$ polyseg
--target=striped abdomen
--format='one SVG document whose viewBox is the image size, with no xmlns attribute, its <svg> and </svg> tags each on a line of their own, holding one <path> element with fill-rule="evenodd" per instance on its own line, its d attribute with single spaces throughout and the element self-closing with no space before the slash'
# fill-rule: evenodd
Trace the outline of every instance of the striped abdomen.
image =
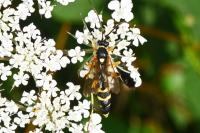
<svg viewBox="0 0 200 133">
<path fill-rule="evenodd" d="M 107 86 L 107 88 L 99 88 L 97 94 L 97 98 L 100 104 L 100 110 L 105 117 L 108 117 L 110 109 L 111 103 L 110 99 L 111 101 L 111 95 L 110 90 Z"/>
</svg>

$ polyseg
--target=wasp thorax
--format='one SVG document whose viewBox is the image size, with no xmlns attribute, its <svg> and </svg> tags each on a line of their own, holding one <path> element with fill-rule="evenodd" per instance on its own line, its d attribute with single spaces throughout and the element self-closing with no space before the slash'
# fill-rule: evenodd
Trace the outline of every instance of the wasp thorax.
<svg viewBox="0 0 200 133">
<path fill-rule="evenodd" d="M 98 60 L 100 63 L 104 63 L 106 61 L 108 53 L 106 49 L 103 47 L 99 47 L 101 48 L 98 48 L 97 52 L 97 56 Z"/>
<path fill-rule="evenodd" d="M 103 46 L 106 47 L 110 44 L 105 40 L 98 40 L 97 43 L 99 46 Z"/>
</svg>

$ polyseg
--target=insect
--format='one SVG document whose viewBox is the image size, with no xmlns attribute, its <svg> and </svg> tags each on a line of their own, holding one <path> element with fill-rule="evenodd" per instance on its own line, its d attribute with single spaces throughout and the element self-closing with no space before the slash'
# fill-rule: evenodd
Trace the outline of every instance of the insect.
<svg viewBox="0 0 200 133">
<path fill-rule="evenodd" d="M 101 112 L 103 116 L 108 117 L 111 106 L 111 92 L 117 94 L 119 93 L 120 89 L 120 88 L 124 87 L 129 88 L 129 87 L 133 87 L 135 84 L 133 80 L 130 76 L 130 72 L 124 71 L 121 67 L 117 66 L 121 63 L 119 62 L 114 62 L 111 57 L 110 52 L 112 52 L 112 48 L 108 46 L 110 45 L 109 44 L 106 39 L 102 40 L 99 40 L 95 42 L 92 43 L 94 51 L 92 57 L 90 61 L 86 62 L 86 66 L 89 68 L 89 72 L 85 75 L 86 82 L 84 88 L 84 94 L 87 95 L 91 94 L 92 102 L 94 105 L 93 94 L 96 96 L 97 102 L 99 106 L 95 107 Z"/>
<path fill-rule="evenodd" d="M 80 44 L 84 44 L 90 48 L 84 50 L 91 55 L 89 59 L 84 64 L 80 71 L 80 76 L 85 79 L 85 83 L 83 92 L 85 96 L 91 96 L 92 111 L 100 111 L 103 116 L 108 117 L 111 106 L 111 93 L 119 94 L 121 88 L 134 88 L 135 85 L 140 86 L 141 82 L 140 76 L 136 68 L 132 67 L 132 63 L 135 59 L 134 54 L 132 55 L 131 42 L 129 41 L 138 42 L 137 37 L 143 38 L 139 35 L 139 31 L 137 34 L 133 33 L 135 29 L 130 29 L 127 28 L 129 27 L 128 23 L 124 22 L 116 22 L 112 19 L 107 21 L 107 25 L 102 25 L 102 16 L 98 14 L 95 10 L 91 10 L 86 18 L 87 22 L 91 24 L 90 29 L 87 24 L 84 20 L 84 29 L 83 33 L 78 31 L 76 35 L 77 39 Z M 123 57 L 127 58 L 126 61 L 122 60 Z M 124 29 L 127 29 L 129 30 L 123 31 Z M 123 37 L 124 31 L 125 33 L 124 37 Z M 125 39 L 129 38 L 129 40 Z"/>
</svg>

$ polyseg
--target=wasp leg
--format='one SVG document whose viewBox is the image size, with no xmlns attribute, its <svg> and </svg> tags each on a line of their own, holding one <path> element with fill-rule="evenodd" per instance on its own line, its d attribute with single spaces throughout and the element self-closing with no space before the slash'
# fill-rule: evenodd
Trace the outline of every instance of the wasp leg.
<svg viewBox="0 0 200 133">
<path fill-rule="evenodd" d="M 93 114 L 94 108 L 94 100 L 93 93 L 91 93 L 91 114 Z"/>
</svg>

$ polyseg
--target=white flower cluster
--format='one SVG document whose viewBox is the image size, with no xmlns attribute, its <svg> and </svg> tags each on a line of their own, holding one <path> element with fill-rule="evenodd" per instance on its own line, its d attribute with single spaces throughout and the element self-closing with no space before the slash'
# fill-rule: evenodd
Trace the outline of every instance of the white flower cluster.
<svg viewBox="0 0 200 133">
<path fill-rule="evenodd" d="M 53 39 L 45 39 L 40 36 L 40 32 L 33 23 L 32 23 L 25 27 L 21 28 L 20 21 L 25 20 L 35 11 L 34 7 L 34 2 L 31 0 L 24 0 L 15 8 L 11 7 L 12 2 L 9 0 L 0 1 L 1 12 L 0 13 L 0 58 L 4 59 L 10 63 L 8 64 L 0 63 L 0 77 L 2 81 L 7 80 L 7 77 L 12 75 L 11 69 L 18 69 L 17 73 L 13 74 L 14 81 L 14 86 L 18 87 L 20 85 L 27 85 L 30 73 L 36 81 L 41 79 L 37 76 L 44 72 L 46 73 L 50 71 L 54 72 L 62 68 L 67 67 L 65 66 L 71 62 L 66 56 L 64 56 L 62 50 L 56 50 L 55 43 Z M 50 10 L 48 11 L 47 5 L 49 5 L 51 1 L 42 0 L 38 0 L 39 7 L 41 7 L 39 12 L 45 12 L 45 16 L 50 14 Z M 44 7 L 46 7 L 45 11 L 42 11 Z M 61 2 L 67 2 L 66 1 Z"/>
<path fill-rule="evenodd" d="M 119 1 L 117 0 L 113 0 L 108 4 L 108 8 L 111 10 L 115 10 L 114 11 L 112 14 L 112 18 L 116 20 L 118 22 L 122 19 L 123 19 L 127 22 L 131 21 L 133 18 L 133 14 L 131 10 L 132 10 L 133 5 L 132 0 L 123 0 Z"/>
<path fill-rule="evenodd" d="M 20 19 L 24 20 L 29 16 L 35 11 L 34 5 L 39 7 L 39 11 L 40 15 L 44 15 L 46 19 L 47 18 L 50 18 L 52 16 L 51 13 L 52 12 L 54 7 L 52 2 L 47 0 L 35 0 L 37 1 L 31 0 L 21 0 L 21 3 L 17 6 L 16 10 L 12 10 L 14 9 L 8 6 L 11 6 L 12 2 L 12 0 L 1 0 L 0 3 L 0 9 L 7 8 L 7 11 L 4 12 L 10 13 L 11 10 L 15 12 L 15 14 L 14 15 L 19 17 Z M 76 0 L 55 0 L 59 3 L 63 5 L 67 5 L 71 2 L 73 2 Z M 16 20 L 18 19 L 17 17 Z M 12 15 L 11 13 L 10 15 Z"/>
<path fill-rule="evenodd" d="M 29 92 L 24 91 L 19 104 L 1 97 L 0 93 L 0 133 L 15 133 L 16 129 L 23 128 L 30 124 L 35 126 L 34 130 L 28 132 L 33 133 L 41 133 L 44 131 L 49 131 L 59 133 L 64 133 L 65 129 L 73 133 L 82 133 L 86 131 L 93 133 L 98 130 L 102 132 L 100 124 L 101 118 L 97 113 L 98 119 L 95 124 L 93 116 L 90 113 L 90 102 L 81 98 L 83 96 L 79 93 L 80 85 L 75 85 L 71 82 L 68 82 L 65 91 L 61 91 L 57 86 L 57 82 L 52 77 L 51 73 L 67 66 L 70 62 L 70 61 L 67 56 L 65 56 L 61 50 L 56 50 L 55 45 L 55 40 L 43 38 L 41 36 L 40 30 L 32 23 L 24 27 L 21 27 L 20 23 L 25 20 L 35 12 L 34 6 L 39 5 L 39 13 L 50 19 L 53 6 L 51 1 L 43 0 L 39 0 L 35 1 L 31 0 L 22 0 L 17 7 L 13 7 L 13 0 L 0 0 L 0 58 L 2 62 L 0 64 L 0 80 L 5 82 L 8 78 L 8 76 L 13 76 L 14 82 L 14 86 L 18 87 L 21 85 L 27 85 L 31 75 L 34 79 L 39 90 L 36 94 L 36 90 L 32 90 Z M 72 50 L 68 53 L 71 58 L 71 63 L 75 63 L 78 61 L 83 61 L 84 52 L 78 47 L 74 50 Z M 58 0 L 56 1 L 66 6 L 70 2 L 74 2 L 74 0 Z M 89 123 L 92 127 L 88 128 L 86 127 Z M 93 119 L 93 123 L 90 123 L 90 119 Z M 82 122 L 83 118 L 87 124 Z"/>
<path fill-rule="evenodd" d="M 64 92 L 59 89 L 56 93 L 56 98 L 49 94 L 51 90 L 44 90 L 37 94 L 34 89 L 29 92 L 24 91 L 24 92 L 20 101 L 20 105 L 24 108 L 22 112 L 19 107 L 13 101 L 9 101 L 5 98 L 0 97 L 0 132 L 4 132 L 15 133 L 15 131 L 18 127 L 25 128 L 29 124 L 33 124 L 35 127 L 34 131 L 28 131 L 31 133 L 39 133 L 37 132 L 43 133 L 43 131 L 49 131 L 59 133 L 63 133 L 66 129 L 73 133 L 84 133 L 86 130 L 90 133 L 105 133 L 101 130 L 102 126 L 100 123 L 101 121 L 101 116 L 97 114 L 90 114 L 89 109 L 90 111 L 90 102 L 84 99 L 84 100 L 80 99 L 83 98 L 79 92 L 80 87 L 79 85 L 75 85 L 71 82 L 67 83 L 68 88 L 66 88 Z M 86 123 L 82 123 L 83 119 L 88 121 Z"/>
<path fill-rule="evenodd" d="M 142 82 L 140 78 L 140 74 L 138 72 L 137 68 L 136 68 L 132 65 L 136 58 L 133 49 L 134 46 L 137 47 L 141 44 L 145 43 L 147 40 L 140 35 L 140 31 L 139 28 L 134 27 L 130 27 L 130 26 L 127 22 L 131 21 L 133 18 L 133 13 L 131 12 L 133 5 L 132 1 L 130 0 L 123 0 L 119 1 L 117 0 L 113 0 L 108 4 L 108 8 L 113 11 L 111 20 L 110 18 L 104 26 L 103 23 L 102 16 L 98 14 L 97 13 L 96 11 L 92 10 L 88 13 L 88 15 L 85 19 L 86 24 L 89 24 L 90 26 L 85 25 L 83 32 L 77 31 L 75 35 L 79 44 L 84 44 L 88 46 L 92 47 L 93 50 L 98 47 L 98 41 L 105 40 L 109 43 L 108 47 L 110 56 L 114 62 L 115 61 L 117 60 L 121 63 L 117 66 L 129 73 L 130 73 L 130 77 L 134 80 L 135 84 L 135 88 L 136 87 L 140 86 Z M 80 71 L 80 76 L 83 77 L 87 74 L 89 74 L 93 73 L 89 70 L 89 66 L 85 65 L 82 71 Z M 90 77 L 92 78 L 92 74 Z"/>
<path fill-rule="evenodd" d="M 81 95 L 79 92 L 80 87 L 79 85 L 75 85 L 71 82 L 67 83 L 68 88 L 65 89 L 65 91 L 61 91 L 59 88 L 56 93 L 56 97 L 49 95 L 49 94 L 51 90 L 44 90 L 38 95 L 35 94 L 37 93 L 33 90 L 29 92 L 24 92 L 21 99 L 21 103 L 25 106 L 27 107 L 25 113 L 18 112 L 18 116 L 14 118 L 14 122 L 20 126 L 21 127 L 23 127 L 31 122 L 35 127 L 36 125 L 35 131 L 41 131 L 42 133 L 42 130 L 55 132 L 58 133 L 64 133 L 64 130 L 67 129 L 71 132 L 74 133 L 83 133 L 83 132 L 88 130 L 87 126 L 89 125 L 87 124 L 93 124 L 93 127 L 90 127 L 90 133 L 96 133 L 91 131 L 97 130 L 102 131 L 99 123 L 101 122 L 101 118 L 99 115 L 95 117 L 99 117 L 97 123 L 93 122 L 94 123 L 90 122 L 91 119 L 94 119 L 90 114 L 89 109 L 90 111 L 90 102 L 86 100 L 81 101 Z M 90 119 L 90 120 L 85 124 L 81 123 L 82 119 Z"/>
<path fill-rule="evenodd" d="M 15 133 L 16 127 L 17 129 L 17 125 L 14 122 L 12 118 L 13 116 L 17 114 L 19 108 L 18 107 L 13 101 L 10 101 L 5 98 L 1 97 L 1 93 L 0 95 L 0 124 L 1 122 L 0 127 L 0 133 Z"/>
<path fill-rule="evenodd" d="M 42 73 L 43 72 L 47 72 L 49 71 L 54 72 L 61 69 L 62 68 L 66 67 L 66 65 L 70 63 L 70 60 L 65 56 L 64 56 L 62 51 L 60 50 L 56 50 L 55 48 L 55 44 L 54 40 L 50 39 L 42 39 L 40 35 L 40 31 L 32 24 L 29 25 L 24 27 L 22 31 L 17 31 L 15 37 L 13 38 L 5 39 L 7 37 L 5 36 L 1 36 L 5 38 L 1 40 L 2 44 L 0 47 L 2 47 L 7 44 L 11 43 L 11 47 L 7 52 L 5 49 L 1 51 L 6 53 L 0 57 L 5 57 L 5 56 L 9 58 L 9 65 L 5 67 L 1 63 L 0 71 L 1 79 L 6 81 L 7 77 L 11 75 L 11 69 L 18 69 L 17 73 L 13 75 L 14 81 L 15 79 L 14 85 L 18 87 L 20 84 L 27 85 L 27 80 L 29 79 L 29 75 L 27 74 L 31 74 L 37 82 L 38 78 L 38 75 Z M 14 39 L 14 42 L 9 42 L 11 41 L 10 39 Z"/>
</svg>

